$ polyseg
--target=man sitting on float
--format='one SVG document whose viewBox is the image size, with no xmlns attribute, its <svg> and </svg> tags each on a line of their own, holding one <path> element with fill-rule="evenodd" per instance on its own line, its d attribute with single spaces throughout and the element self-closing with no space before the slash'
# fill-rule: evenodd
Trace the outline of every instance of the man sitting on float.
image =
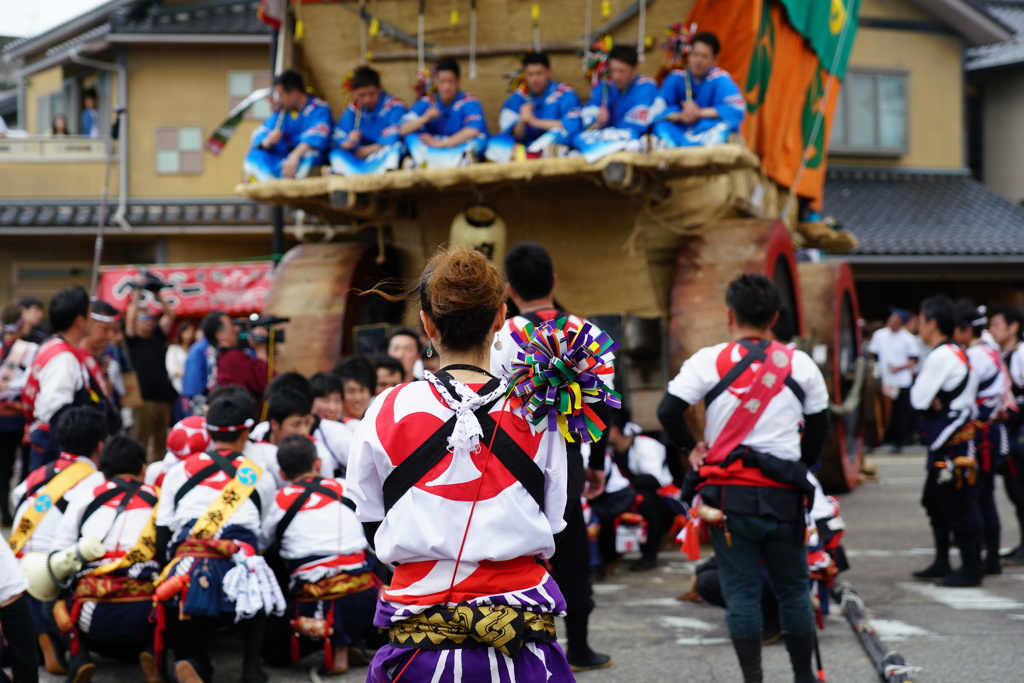
<svg viewBox="0 0 1024 683">
<path fill-rule="evenodd" d="M 716 145 L 726 142 L 728 135 L 737 132 L 745 116 L 746 103 L 738 87 L 727 72 L 715 65 L 721 44 L 715 34 L 703 31 L 693 37 L 687 59 L 687 70 L 676 69 L 670 72 L 662 84 L 655 105 L 655 122 L 653 130 L 656 139 L 655 146 L 661 148 Z"/>
<path fill-rule="evenodd" d="M 407 110 L 403 101 L 387 93 L 381 87 L 379 73 L 370 67 L 363 66 L 356 69 L 351 78 L 352 101 L 341 115 L 333 130 L 329 159 L 332 173 L 343 175 L 377 173 L 398 169 L 404 152 L 404 147 L 399 137 L 400 123 Z"/>
<path fill-rule="evenodd" d="M 545 53 L 531 52 L 524 56 L 522 62 L 523 87 L 517 88 L 506 100 L 499 115 L 500 135 L 492 137 L 486 152 L 487 159 L 494 162 L 505 162 L 515 159 L 540 158 L 556 154 L 559 147 L 568 147 L 572 139 L 580 130 L 581 107 L 579 98 L 573 87 L 552 80 L 549 58 Z"/>
<path fill-rule="evenodd" d="M 282 178 L 305 178 L 314 166 L 321 164 L 328 147 L 332 121 L 332 114 L 327 103 L 308 94 L 301 74 L 293 70 L 285 70 L 274 79 L 274 91 L 279 110 L 270 115 L 254 132 L 251 141 L 251 148 L 244 160 L 243 168 L 246 179 L 259 182 Z"/>
<path fill-rule="evenodd" d="M 608 58 L 608 68 L 610 79 L 592 90 L 587 104 L 582 110 L 582 123 L 584 130 L 575 137 L 574 144 L 588 162 L 592 163 L 604 156 L 620 151 L 640 151 L 644 149 L 643 137 L 648 131 L 651 120 L 651 109 L 659 92 L 655 80 L 638 73 L 637 66 L 638 61 L 636 47 L 617 45 L 610 50 Z"/>
<path fill-rule="evenodd" d="M 433 88 L 418 100 L 402 119 L 400 133 L 415 168 L 452 168 L 469 164 L 480 158 L 487 144 L 487 128 L 481 103 L 477 98 L 460 90 L 460 71 L 458 63 L 452 59 L 445 58 L 438 61 L 432 77 Z"/>
</svg>

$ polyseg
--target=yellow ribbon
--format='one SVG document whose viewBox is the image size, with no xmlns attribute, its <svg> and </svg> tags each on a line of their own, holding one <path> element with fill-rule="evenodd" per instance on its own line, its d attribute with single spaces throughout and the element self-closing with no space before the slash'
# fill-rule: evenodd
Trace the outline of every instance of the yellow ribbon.
<svg viewBox="0 0 1024 683">
<path fill-rule="evenodd" d="M 155 557 L 156 549 L 156 522 L 157 506 L 154 505 L 146 526 L 140 535 L 136 543 L 131 550 L 120 558 L 103 565 L 88 574 L 92 576 L 99 576 L 108 574 L 123 568 L 128 568 L 135 564 L 151 560 Z"/>
<path fill-rule="evenodd" d="M 200 539 L 212 539 L 215 535 L 226 523 L 231 516 L 252 494 L 260 477 L 263 473 L 262 469 L 247 458 L 243 458 L 236 470 L 236 474 L 225 486 L 218 497 L 195 523 L 190 533 L 193 538 Z"/>
<path fill-rule="evenodd" d="M 32 536 L 41 520 L 58 501 L 71 489 L 95 471 L 93 467 L 81 461 L 77 461 L 61 471 L 49 481 L 29 504 L 17 527 L 11 535 L 9 542 L 12 550 L 15 554 L 19 553 L 27 542 Z"/>
</svg>

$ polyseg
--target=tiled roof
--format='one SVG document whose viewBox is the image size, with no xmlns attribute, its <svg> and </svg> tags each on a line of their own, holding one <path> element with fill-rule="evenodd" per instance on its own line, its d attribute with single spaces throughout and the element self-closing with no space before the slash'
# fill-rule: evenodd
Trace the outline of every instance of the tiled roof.
<svg viewBox="0 0 1024 683">
<path fill-rule="evenodd" d="M 1024 0 L 990 0 L 982 3 L 987 12 L 998 19 L 1015 33 L 1013 38 L 1005 42 L 977 47 L 967 48 L 966 69 L 973 72 L 1024 63 Z"/>
<path fill-rule="evenodd" d="M 908 173 L 873 171 L 833 170 L 828 173 L 825 188 L 825 210 L 859 238 L 861 245 L 855 255 L 900 255 L 913 256 L 936 255 L 994 256 L 1024 255 L 1024 208 L 1011 202 L 979 182 L 965 175 Z"/>
<path fill-rule="evenodd" d="M 194 201 L 138 200 L 128 202 L 126 218 L 133 227 L 196 226 L 235 226 L 270 225 L 272 206 L 233 199 L 199 199 Z M 61 228 L 81 228 L 98 225 L 101 204 L 96 200 L 23 200 L 19 201 L 6 201 L 0 209 L 0 228 L 22 227 L 51 228 L 56 232 Z M 116 198 L 108 202 L 108 219 L 113 216 L 117 208 Z"/>
<path fill-rule="evenodd" d="M 202 3 L 194 7 L 188 5 L 163 8 L 141 19 L 130 21 L 116 27 L 115 32 L 134 34 L 144 33 L 151 34 L 266 34 L 269 28 L 258 20 L 257 13 L 260 4 L 258 0 L 236 0 L 232 2 L 212 3 Z"/>
</svg>

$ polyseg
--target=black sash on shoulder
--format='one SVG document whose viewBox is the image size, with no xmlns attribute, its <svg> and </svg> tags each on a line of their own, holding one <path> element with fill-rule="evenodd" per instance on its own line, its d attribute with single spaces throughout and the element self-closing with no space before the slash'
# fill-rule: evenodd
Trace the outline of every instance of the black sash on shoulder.
<svg viewBox="0 0 1024 683">
<path fill-rule="evenodd" d="M 97 496 L 85 509 L 79 529 L 83 528 L 88 519 L 108 502 L 119 495 L 124 494 L 115 511 L 114 521 L 124 513 L 131 501 L 137 495 L 151 507 L 157 505 L 157 498 L 149 492 L 141 490 L 142 484 L 136 481 L 121 479 L 112 480 L 116 487 L 107 490 Z M 112 521 L 110 529 L 114 527 Z"/>
<path fill-rule="evenodd" d="M 236 457 L 243 456 L 239 453 L 235 453 L 230 457 L 226 457 L 215 451 L 210 451 L 206 453 L 214 461 L 190 477 L 180 489 L 175 493 L 174 500 L 175 508 L 185 495 L 208 478 L 219 471 L 225 472 L 232 479 L 235 475 L 238 467 L 233 463 Z M 249 497 L 262 517 L 262 503 L 258 492 L 254 489 Z"/>
<path fill-rule="evenodd" d="M 736 342 L 748 351 L 744 356 L 706 395 L 704 399 L 705 409 L 720 395 L 726 391 L 754 362 L 766 360 L 767 356 L 766 351 L 771 341 L 767 339 L 760 339 L 755 342 L 748 339 L 741 339 Z M 805 398 L 805 392 L 793 378 L 792 373 L 786 376 L 784 384 L 791 390 L 802 405 Z"/>
<path fill-rule="evenodd" d="M 316 477 L 311 480 L 296 482 L 292 485 L 300 486 L 305 489 L 297 497 L 289 507 L 278 525 L 276 531 L 276 546 L 280 547 L 284 534 L 298 513 L 314 493 L 318 493 L 330 499 L 344 504 L 354 510 L 354 505 L 348 499 L 344 499 L 338 492 L 322 485 L 320 477 Z"/>
<path fill-rule="evenodd" d="M 412 488 L 424 478 L 444 457 L 448 452 L 447 440 L 454 431 L 456 419 L 454 415 L 432 434 L 411 454 L 396 467 L 383 483 L 383 494 L 385 514 Z M 493 443 L 492 452 L 506 469 L 520 482 L 542 510 L 544 509 L 544 472 L 507 432 L 500 429 L 494 434 L 498 424 L 488 413 L 498 399 L 474 411 L 484 433 L 480 443 Z M 446 373 L 438 373 L 438 377 L 454 397 L 459 398 Z M 479 393 L 486 394 L 496 389 L 500 381 L 495 378 L 484 385 Z"/>
</svg>

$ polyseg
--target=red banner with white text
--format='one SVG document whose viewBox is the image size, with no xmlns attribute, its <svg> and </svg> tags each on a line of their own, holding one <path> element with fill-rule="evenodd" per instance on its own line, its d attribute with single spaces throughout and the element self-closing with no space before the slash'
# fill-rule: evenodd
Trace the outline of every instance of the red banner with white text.
<svg viewBox="0 0 1024 683">
<path fill-rule="evenodd" d="M 178 317 L 200 317 L 209 312 L 219 310 L 233 316 L 242 316 L 261 312 L 270 286 L 273 267 L 271 262 L 251 263 L 197 264 L 146 266 L 146 270 L 172 287 L 163 290 L 163 298 L 167 300 Z M 126 309 L 131 297 L 131 283 L 138 281 L 141 270 L 139 266 L 101 267 L 97 296 L 121 311 Z M 153 308 L 157 308 L 154 293 L 144 290 L 144 301 Z"/>
</svg>

